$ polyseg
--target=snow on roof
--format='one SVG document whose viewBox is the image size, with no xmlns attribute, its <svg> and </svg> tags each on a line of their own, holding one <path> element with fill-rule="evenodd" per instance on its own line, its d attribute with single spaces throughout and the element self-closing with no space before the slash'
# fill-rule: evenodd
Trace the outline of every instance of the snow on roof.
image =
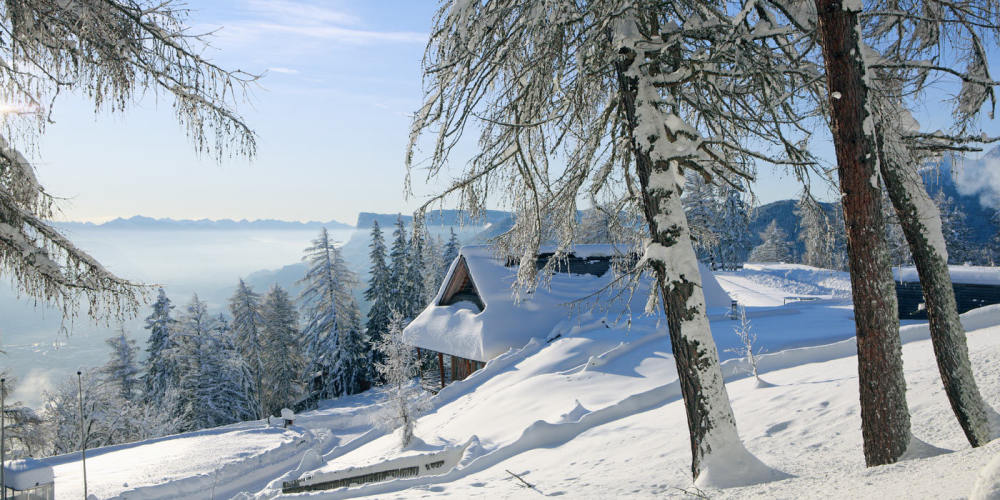
<svg viewBox="0 0 1000 500">
<path fill-rule="evenodd" d="M 504 260 L 495 258 L 489 246 L 466 246 L 461 249 L 459 258 L 453 262 L 434 300 L 403 332 L 403 339 L 408 345 L 478 361 L 488 361 L 511 348 L 524 346 L 532 337 L 545 338 L 557 325 L 571 315 L 573 302 L 583 299 L 609 285 L 614 278 L 611 271 L 599 277 L 585 274 L 554 273 L 548 285 L 539 286 L 533 293 L 524 295 L 517 301 L 512 287 L 516 280 L 517 268 L 505 266 Z M 482 311 L 471 302 L 460 302 L 450 305 L 439 305 L 449 280 L 463 259 L 484 306 Z M 706 266 L 699 265 L 709 312 L 730 309 L 730 299 Z M 649 282 L 647 277 L 634 295 L 630 304 L 624 304 L 624 297 L 617 304 L 602 300 L 609 318 L 614 318 L 627 307 L 634 313 L 633 321 L 639 320 L 647 298 Z M 571 253 L 579 258 L 609 257 L 626 253 L 610 245 L 576 245 Z M 539 253 L 548 253 L 555 249 L 542 248 Z M 655 316 L 646 320 L 657 321 Z"/>
<path fill-rule="evenodd" d="M 8 487 L 18 490 L 25 490 L 41 485 L 53 483 L 54 479 L 53 468 L 37 460 L 26 458 L 7 462 L 3 465 L 4 471 L 4 481 Z"/>
<path fill-rule="evenodd" d="M 1000 267 L 978 266 L 950 265 L 949 270 L 952 282 L 958 284 L 995 285 L 1000 286 Z M 895 281 L 908 282 L 919 282 L 919 277 L 915 267 L 910 266 L 904 267 L 893 268 L 893 273 Z"/>
</svg>

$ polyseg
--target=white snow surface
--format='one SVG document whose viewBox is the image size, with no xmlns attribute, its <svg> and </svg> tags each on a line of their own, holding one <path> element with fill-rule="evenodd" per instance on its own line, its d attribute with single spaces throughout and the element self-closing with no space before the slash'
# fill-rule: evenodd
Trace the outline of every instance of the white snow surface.
<svg viewBox="0 0 1000 500">
<path fill-rule="evenodd" d="M 629 321 L 656 324 L 661 315 L 645 316 L 643 312 L 651 281 L 646 277 L 632 296 L 614 297 L 614 289 L 592 298 L 592 295 L 611 285 L 615 277 L 611 271 L 601 276 L 555 273 L 547 283 L 543 283 L 530 293 L 516 298 L 513 287 L 517 279 L 517 266 L 507 267 L 504 261 L 495 258 L 489 246 L 466 246 L 459 251 L 468 266 L 471 277 L 485 307 L 480 313 L 472 304 L 462 302 L 446 306 L 439 306 L 446 285 L 455 271 L 458 260 L 453 263 L 434 301 L 404 329 L 403 339 L 406 344 L 443 353 L 485 362 L 511 349 L 523 346 L 532 338 L 545 339 L 559 323 L 570 326 L 578 323 L 580 312 L 596 305 L 599 318 L 610 325 Z M 699 265 L 708 312 L 717 316 L 730 310 L 730 297 L 714 278 L 711 271 L 703 265 Z M 571 253 L 580 258 L 620 255 L 624 252 L 609 245 L 576 245 Z M 631 311 L 632 315 L 621 315 L 626 311 Z M 543 253 L 554 249 L 542 248 Z"/>
<path fill-rule="evenodd" d="M 955 265 L 949 265 L 949 272 L 953 283 L 987 285 L 995 285 L 1000 286 L 1000 267 Z M 919 282 L 919 277 L 916 268 L 912 266 L 905 267 L 893 268 L 893 273 L 895 281 L 915 282 Z"/>
<path fill-rule="evenodd" d="M 3 464 L 4 470 L 4 483 L 8 486 L 18 490 L 25 490 L 40 485 L 51 483 L 53 482 L 53 472 L 52 468 L 35 459 L 28 458 L 10 461 Z"/>
<path fill-rule="evenodd" d="M 840 274 L 799 266 L 763 264 L 734 273 L 720 273 L 722 286 L 764 302 L 805 295 L 806 285 L 814 286 L 817 300 L 747 306 L 747 313 L 763 347 L 768 349 L 758 364 L 764 384 L 747 377 L 745 359 L 725 359 L 722 366 L 743 446 L 759 460 L 789 477 L 731 489 L 695 485 L 690 473 L 690 450 L 685 413 L 665 328 L 652 322 L 634 322 L 631 329 L 607 323 L 601 314 L 584 313 L 521 347 L 506 351 L 465 380 L 451 384 L 431 399 L 429 407 L 416 422 L 414 445 L 400 451 L 398 436 L 370 425 L 381 408 L 373 392 L 326 403 L 320 410 L 298 414 L 295 427 L 285 430 L 253 422 L 88 452 L 88 479 L 97 498 L 227 498 L 244 491 L 240 498 L 271 498 L 280 494 L 282 482 L 302 478 L 341 477 L 444 457 L 446 465 L 419 476 L 332 490 L 281 496 L 320 498 L 372 497 L 377 498 L 534 498 L 541 495 L 571 498 L 655 498 L 705 495 L 715 498 L 959 498 L 995 486 L 995 465 L 986 466 L 1000 453 L 1000 439 L 977 449 L 970 448 L 948 405 L 933 356 L 926 323 L 909 322 L 901 331 L 913 436 L 932 446 L 897 464 L 866 469 L 862 453 L 853 320 L 849 300 L 838 295 Z M 987 404 L 1000 406 L 1000 304 L 963 313 L 974 373 Z M 55 467 L 57 498 L 80 498 L 78 454 L 44 459 Z M 735 345 L 734 321 L 718 318 L 711 324 L 722 354 L 726 345 Z"/>
</svg>

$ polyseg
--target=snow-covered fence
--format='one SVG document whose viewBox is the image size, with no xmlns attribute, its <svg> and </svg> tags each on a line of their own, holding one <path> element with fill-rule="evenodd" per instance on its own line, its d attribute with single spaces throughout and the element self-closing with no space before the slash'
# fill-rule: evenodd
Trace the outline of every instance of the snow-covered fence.
<svg viewBox="0 0 1000 500">
<path fill-rule="evenodd" d="M 340 470 L 317 472 L 299 479 L 282 483 L 282 492 L 286 494 L 333 489 L 397 479 L 439 475 L 448 472 L 455 467 L 473 440 L 461 446 L 451 447 L 437 452 L 409 455 L 370 465 L 359 467 L 352 467 Z"/>
</svg>

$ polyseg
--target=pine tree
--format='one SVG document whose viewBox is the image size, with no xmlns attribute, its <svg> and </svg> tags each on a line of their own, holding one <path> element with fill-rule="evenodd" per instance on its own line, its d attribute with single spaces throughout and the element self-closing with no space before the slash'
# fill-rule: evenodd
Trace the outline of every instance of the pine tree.
<svg viewBox="0 0 1000 500">
<path fill-rule="evenodd" d="M 106 339 L 106 344 L 111 348 L 110 359 L 101 370 L 105 380 L 118 388 L 120 398 L 125 401 L 132 401 L 140 384 L 138 378 L 139 370 L 136 357 L 136 342 L 132 339 L 128 338 L 123 328 L 118 335 Z"/>
<path fill-rule="evenodd" d="M 199 358 L 198 364 L 200 371 L 197 381 L 196 398 L 198 408 L 199 428 L 215 427 L 235 422 L 257 418 L 259 411 L 254 403 L 253 378 L 248 366 L 240 355 L 233 334 L 225 317 L 220 314 L 214 321 L 204 341 L 200 343 Z"/>
<path fill-rule="evenodd" d="M 171 312 L 174 307 L 164 290 L 160 287 L 157 299 L 153 306 L 153 312 L 145 319 L 145 329 L 149 331 L 146 350 L 147 355 L 144 364 L 143 386 L 145 398 L 153 404 L 157 404 L 162 401 L 168 389 L 176 386 L 179 380 L 178 368 L 171 357 L 166 354 L 173 346 L 171 333 L 178 323 L 171 316 Z"/>
<path fill-rule="evenodd" d="M 237 289 L 230 300 L 229 308 L 233 318 L 232 328 L 236 345 L 241 356 L 251 373 L 253 383 L 251 391 L 254 396 L 254 405 L 257 411 L 258 418 L 266 418 L 262 405 L 263 397 L 262 393 L 265 359 L 269 354 L 265 349 L 266 345 L 263 336 L 263 318 L 261 314 L 260 296 L 256 293 L 240 278 Z"/>
<path fill-rule="evenodd" d="M 305 375 L 306 361 L 302 354 L 303 350 L 297 324 L 297 312 L 287 292 L 281 287 L 275 285 L 269 290 L 262 303 L 261 310 L 263 321 L 263 335 L 268 355 L 265 359 L 264 371 L 266 375 L 263 384 L 264 409 L 267 415 L 272 415 L 283 408 L 290 407 L 300 399 L 303 394 L 304 388 L 302 381 Z"/>
<path fill-rule="evenodd" d="M 749 257 L 749 262 L 785 262 L 789 260 L 791 255 L 791 245 L 787 238 L 787 233 L 777 225 L 777 221 L 773 220 L 760 235 L 763 241 L 761 244 L 754 248 Z"/>
<path fill-rule="evenodd" d="M 365 386 L 369 370 L 367 366 L 367 350 L 361 337 L 360 314 L 351 292 L 357 281 L 356 275 L 348 269 L 339 251 L 329 239 L 326 228 L 305 252 L 304 258 L 309 266 L 305 276 L 299 283 L 305 285 L 300 297 L 307 323 L 302 332 L 310 371 L 321 374 L 320 390 L 312 396 L 323 399 L 357 393 Z"/>
</svg>

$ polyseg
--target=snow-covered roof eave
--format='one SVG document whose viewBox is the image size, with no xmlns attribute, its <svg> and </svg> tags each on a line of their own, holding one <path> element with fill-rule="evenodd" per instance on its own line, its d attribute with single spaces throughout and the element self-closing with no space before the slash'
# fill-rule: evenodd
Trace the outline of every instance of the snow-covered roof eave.
<svg viewBox="0 0 1000 500">
<path fill-rule="evenodd" d="M 485 362 L 512 348 L 522 347 L 533 337 L 545 338 L 553 328 L 574 312 L 566 306 L 608 286 L 612 278 L 610 273 L 603 276 L 555 274 L 546 286 L 537 288 L 533 293 L 515 299 L 512 288 L 516 280 L 517 269 L 496 258 L 489 246 L 465 246 L 460 251 L 460 257 L 453 262 L 433 302 L 404 329 L 403 338 L 407 345 L 473 360 Z M 485 307 L 481 312 L 469 303 L 438 305 L 460 262 L 464 261 L 472 281 Z M 700 265 L 708 309 L 729 307 L 730 298 L 718 284 L 708 269 Z M 612 245 L 577 245 L 572 252 L 576 257 L 585 258 L 617 255 L 625 253 Z M 541 248 L 540 253 L 554 252 L 555 248 Z M 637 292 L 636 297 L 644 300 L 645 294 Z M 631 309 L 643 310 L 641 305 Z"/>
</svg>

